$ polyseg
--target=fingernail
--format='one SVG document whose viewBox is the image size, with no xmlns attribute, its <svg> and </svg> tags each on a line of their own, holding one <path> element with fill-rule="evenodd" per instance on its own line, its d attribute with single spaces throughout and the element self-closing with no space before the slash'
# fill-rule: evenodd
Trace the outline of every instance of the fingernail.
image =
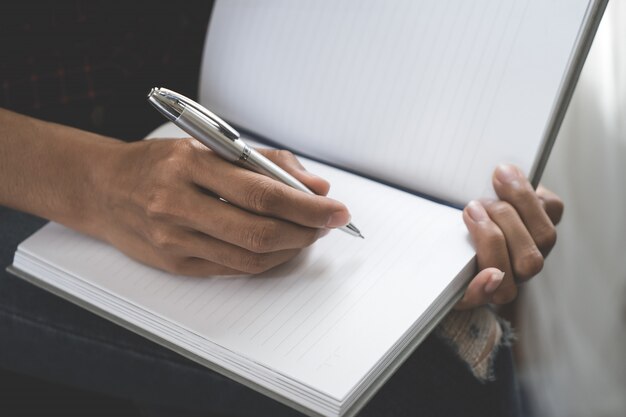
<svg viewBox="0 0 626 417">
<path fill-rule="evenodd" d="M 503 280 L 505 273 L 501 271 L 492 274 L 484 288 L 486 294 L 493 294 L 501 284 Z"/>
<path fill-rule="evenodd" d="M 344 226 L 349 223 L 351 218 L 350 214 L 346 211 L 337 211 L 332 214 L 329 218 L 326 224 L 326 227 L 333 228 Z"/>
<path fill-rule="evenodd" d="M 500 182 L 509 184 L 513 184 L 520 179 L 520 173 L 518 169 L 514 166 L 509 164 L 500 164 L 496 169 L 496 177 Z"/>
<path fill-rule="evenodd" d="M 467 208 L 468 213 L 474 222 L 479 222 L 487 220 L 489 218 L 487 213 L 481 203 L 475 200 L 473 200 L 468 203 Z"/>
</svg>

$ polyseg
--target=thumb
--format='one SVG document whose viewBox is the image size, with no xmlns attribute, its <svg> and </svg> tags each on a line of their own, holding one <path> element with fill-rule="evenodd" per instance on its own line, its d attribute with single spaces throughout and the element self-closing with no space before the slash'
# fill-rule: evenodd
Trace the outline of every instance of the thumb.
<svg viewBox="0 0 626 417">
<path fill-rule="evenodd" d="M 499 287 L 503 280 L 505 273 L 496 268 L 485 268 L 474 277 L 467 288 L 462 299 L 456 304 L 455 309 L 462 310 L 474 308 L 490 303 L 494 292 Z"/>
</svg>

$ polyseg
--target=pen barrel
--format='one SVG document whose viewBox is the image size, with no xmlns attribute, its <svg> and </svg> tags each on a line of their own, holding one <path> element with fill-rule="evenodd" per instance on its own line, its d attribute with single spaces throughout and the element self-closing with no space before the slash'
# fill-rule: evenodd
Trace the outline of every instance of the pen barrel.
<svg viewBox="0 0 626 417">
<path fill-rule="evenodd" d="M 312 191 L 291 175 L 267 158 L 254 149 L 250 148 L 250 153 L 243 165 L 247 168 L 261 174 L 266 175 L 295 189 L 302 191 L 309 194 L 314 194 Z"/>
<path fill-rule="evenodd" d="M 173 122 L 179 127 L 209 148 L 228 161 L 233 162 L 237 162 L 245 155 L 247 146 L 241 139 L 232 139 L 216 131 L 215 127 L 207 123 L 207 118 L 192 108 L 185 108 L 178 118 Z"/>
</svg>

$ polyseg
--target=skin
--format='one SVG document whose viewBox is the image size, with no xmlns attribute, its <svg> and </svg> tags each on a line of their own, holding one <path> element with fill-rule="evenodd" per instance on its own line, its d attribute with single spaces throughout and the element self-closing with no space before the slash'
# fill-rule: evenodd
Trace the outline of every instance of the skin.
<svg viewBox="0 0 626 417">
<path fill-rule="evenodd" d="M 472 308 L 486 303 L 503 304 L 513 301 L 517 295 L 519 285 L 539 273 L 543 266 L 544 260 L 556 243 L 556 225 L 560 221 L 564 208 L 562 200 L 555 194 L 541 185 L 535 191 L 518 167 L 510 165 L 500 165 L 495 171 L 493 177 L 493 186 L 500 200 L 472 201 L 463 210 L 463 218 L 475 245 L 479 272 L 469 285 L 461 301 L 455 307 L 461 309 Z"/>
<path fill-rule="evenodd" d="M 114 139 L 56 124 L 40 121 L 0 109 L 0 204 L 58 222 L 112 244 L 128 255 L 144 263 L 177 274 L 197 276 L 260 273 L 290 260 L 333 228 L 343 226 L 350 221 L 349 211 L 343 204 L 326 196 L 330 186 L 328 182 L 306 171 L 293 155 L 285 151 L 260 151 L 319 195 L 310 196 L 271 179 L 226 162 L 192 139 L 142 141 L 128 144 Z M 476 307 L 487 303 L 506 303 L 516 298 L 517 284 L 537 274 L 556 239 L 555 226 L 564 207 L 558 196 L 541 187 L 535 192 L 519 170 L 511 166 L 501 166 L 495 171 L 493 184 L 500 200 L 469 203 L 462 214 L 476 246 L 479 271 L 456 308 L 463 309 Z"/>
</svg>

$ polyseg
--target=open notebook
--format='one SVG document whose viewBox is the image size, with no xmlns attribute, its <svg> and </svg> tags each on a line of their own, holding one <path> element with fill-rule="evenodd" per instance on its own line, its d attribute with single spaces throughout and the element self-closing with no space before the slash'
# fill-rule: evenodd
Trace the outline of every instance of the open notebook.
<svg viewBox="0 0 626 417">
<path fill-rule="evenodd" d="M 302 159 L 307 168 L 332 182 L 331 196 L 346 203 L 367 239 L 359 240 L 337 231 L 320 240 L 293 261 L 259 276 L 190 278 L 170 275 L 132 261 L 114 248 L 55 224 L 49 224 L 18 246 L 12 272 L 310 415 L 354 415 L 451 307 L 474 272 L 473 251 L 458 207 L 472 198 L 489 195 L 491 171 L 500 162 L 516 162 L 537 181 L 606 2 L 581 0 L 440 0 L 393 2 L 348 0 L 304 2 L 269 0 L 262 3 L 243 1 L 219 1 L 215 5 L 204 52 L 200 102 L 251 134 L 315 159 Z M 152 136 L 178 136 L 182 133 L 169 124 L 154 131 Z"/>
</svg>

